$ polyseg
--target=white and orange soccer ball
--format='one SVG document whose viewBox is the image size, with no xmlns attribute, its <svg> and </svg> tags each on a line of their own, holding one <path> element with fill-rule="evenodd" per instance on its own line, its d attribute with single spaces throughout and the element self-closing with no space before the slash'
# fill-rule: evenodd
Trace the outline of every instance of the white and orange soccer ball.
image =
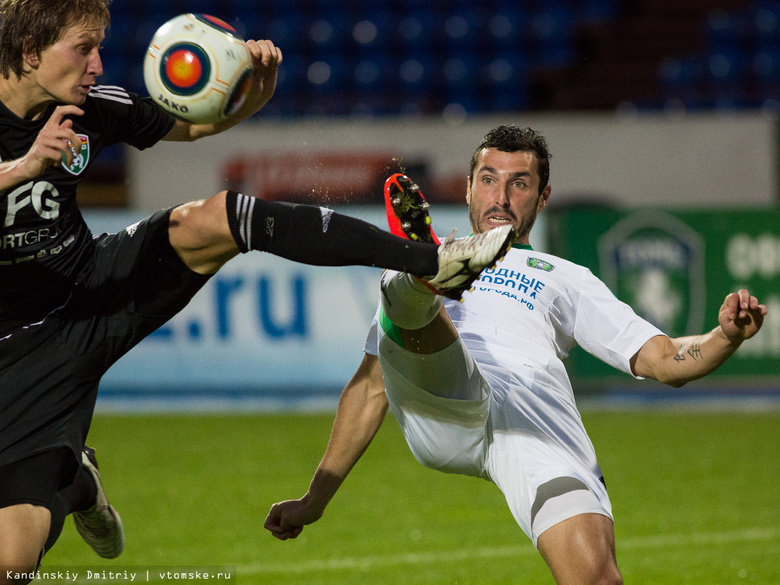
<svg viewBox="0 0 780 585">
<path fill-rule="evenodd" d="M 144 62 L 144 79 L 147 90 L 154 101 L 175 116 L 193 123 L 214 123 L 229 117 L 238 110 L 245 101 L 252 79 L 252 59 L 243 39 L 229 24 L 213 16 L 189 13 L 180 15 L 168 21 L 157 30 L 148 48 Z"/>
</svg>

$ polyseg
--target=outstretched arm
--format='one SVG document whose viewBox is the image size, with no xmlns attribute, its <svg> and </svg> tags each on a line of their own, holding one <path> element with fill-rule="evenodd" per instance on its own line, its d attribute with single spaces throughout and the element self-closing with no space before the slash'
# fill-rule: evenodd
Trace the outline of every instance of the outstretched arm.
<svg viewBox="0 0 780 585">
<path fill-rule="evenodd" d="M 333 497 L 352 468 L 366 450 L 382 423 L 388 408 L 380 366 L 376 356 L 366 354 L 357 370 L 342 393 L 328 445 L 307 492 L 301 499 L 279 502 L 272 506 L 263 526 L 279 539 L 296 538 L 307 524 L 311 524 L 321 518 L 327 505 Z"/>
<path fill-rule="evenodd" d="M 664 336 L 656 336 L 647 341 L 631 360 L 632 371 L 638 376 L 657 380 L 675 387 L 680 387 L 690 381 L 703 377 L 716 369 L 746 340 L 754 336 L 761 327 L 768 308 L 742 288 L 739 292 L 729 294 L 725 299 L 719 311 L 719 326 L 708 333 L 698 336 L 691 336 L 672 339 Z"/>
<path fill-rule="evenodd" d="M 260 110 L 271 99 L 276 87 L 278 66 L 282 63 L 283 57 L 280 49 L 268 40 L 255 41 L 251 40 L 246 43 L 252 57 L 254 72 L 252 86 L 244 103 L 238 111 L 227 119 L 215 124 L 192 124 L 178 119 L 174 126 L 163 140 L 169 141 L 191 141 L 223 132 L 239 123 Z"/>
</svg>

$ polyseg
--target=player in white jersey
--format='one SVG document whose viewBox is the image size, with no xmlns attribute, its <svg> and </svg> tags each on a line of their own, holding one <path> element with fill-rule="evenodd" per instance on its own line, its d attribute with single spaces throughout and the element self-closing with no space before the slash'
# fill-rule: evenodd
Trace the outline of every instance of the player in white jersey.
<svg viewBox="0 0 780 585">
<path fill-rule="evenodd" d="M 388 407 L 393 411 L 416 458 L 426 466 L 446 472 L 480 476 L 494 482 L 501 489 L 516 520 L 537 547 L 558 583 L 623 583 L 616 561 L 612 509 L 595 453 L 581 420 L 562 360 L 575 344 L 628 374 L 678 386 L 712 372 L 744 341 L 757 333 L 767 309 L 745 290 L 727 295 L 719 314 L 719 326 L 702 336 L 671 339 L 639 317 L 587 269 L 557 257 L 533 251 L 528 244 L 532 225 L 550 197 L 549 156 L 545 139 L 532 130 L 500 125 L 485 136 L 472 157 L 466 197 L 473 232 L 483 233 L 508 224 L 516 227 L 517 243 L 496 268 L 486 270 L 462 303 L 445 301 L 407 273 L 385 272 L 381 284 L 381 305 L 366 342 L 363 362 L 343 392 L 327 449 L 304 498 L 274 504 L 265 525 L 279 539 L 297 538 L 304 526 L 317 520 L 380 426 Z M 420 191 L 408 178 L 398 174 L 387 181 L 386 196 L 391 230 L 415 240 L 436 241 Z"/>
</svg>

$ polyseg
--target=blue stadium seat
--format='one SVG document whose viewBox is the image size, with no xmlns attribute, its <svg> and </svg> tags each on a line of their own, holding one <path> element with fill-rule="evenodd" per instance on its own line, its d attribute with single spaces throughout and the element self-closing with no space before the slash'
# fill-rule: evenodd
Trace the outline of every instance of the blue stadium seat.
<svg viewBox="0 0 780 585">
<path fill-rule="evenodd" d="M 617 0 L 584 0 L 579 7 L 578 15 L 580 19 L 587 22 L 605 20 L 616 17 L 619 13 L 620 9 Z"/>
<path fill-rule="evenodd" d="M 352 18 L 349 41 L 351 48 L 360 51 L 389 51 L 393 48 L 389 45 L 396 39 L 392 33 L 393 17 L 385 10 L 378 10 L 369 15 L 357 14 Z"/>
<path fill-rule="evenodd" d="M 397 17 L 398 37 L 399 42 L 411 48 L 424 48 L 445 40 L 441 21 L 434 5 L 427 2 L 418 6 L 415 0 L 409 0 L 408 3 L 403 4 Z"/>
<path fill-rule="evenodd" d="M 707 67 L 708 79 L 717 85 L 724 84 L 732 84 L 740 80 L 745 76 L 746 66 L 746 56 L 741 50 L 722 48 L 708 55 Z"/>
<path fill-rule="evenodd" d="M 341 90 L 350 83 L 352 72 L 344 56 L 339 52 L 325 52 L 317 55 L 316 60 L 309 63 L 306 67 L 307 88 L 315 90 L 321 94 L 322 93 Z"/>
<path fill-rule="evenodd" d="M 776 41 L 780 35 L 780 2 L 776 1 L 772 2 L 762 1 L 759 0 L 754 7 L 752 14 L 752 21 L 751 25 L 757 39 L 761 42 L 769 42 Z"/>
<path fill-rule="evenodd" d="M 574 14 L 568 5 L 561 3 L 547 5 L 534 16 L 531 23 L 530 33 L 533 40 L 533 46 L 535 51 L 534 58 L 536 65 L 543 67 L 561 67 L 570 64 L 574 55 L 573 38 L 572 34 L 575 21 Z"/>
<path fill-rule="evenodd" d="M 568 5 L 561 4 L 559 5 L 547 5 L 536 13 L 533 18 L 531 24 L 532 26 L 531 31 L 535 38 L 542 40 L 550 40 L 556 37 L 569 37 L 572 32 L 574 24 L 576 20 L 574 12 Z"/>
<path fill-rule="evenodd" d="M 390 77 L 390 60 L 385 53 L 374 52 L 361 54 L 355 59 L 352 69 L 352 79 L 356 86 L 356 89 L 361 92 L 374 92 L 386 89 L 394 81 L 394 77 Z"/>
<path fill-rule="evenodd" d="M 258 32 L 256 33 L 259 38 L 267 38 L 274 42 L 274 44 L 281 48 L 285 59 L 293 53 L 299 53 L 304 45 L 307 41 L 306 28 L 302 19 L 298 16 L 286 17 L 288 18 L 275 17 L 258 23 Z"/>
<path fill-rule="evenodd" d="M 486 94 L 490 96 L 489 111 L 517 111 L 525 109 L 528 105 L 529 99 L 527 77 L 527 65 L 523 55 L 516 52 L 513 59 L 507 54 L 498 57 L 490 61 L 484 70 L 485 74 L 484 83 Z"/>
<path fill-rule="evenodd" d="M 692 55 L 678 57 L 671 57 L 664 60 L 660 66 L 660 76 L 665 89 L 694 87 L 702 77 L 703 71 L 701 59 Z"/>
<path fill-rule="evenodd" d="M 474 86 L 480 71 L 481 65 L 476 55 L 472 52 L 458 52 L 449 56 L 443 61 L 441 69 L 444 78 L 444 82 L 447 87 L 454 88 L 469 88 Z"/>
<path fill-rule="evenodd" d="M 466 45 L 475 45 L 478 41 L 482 41 L 481 30 L 482 23 L 487 20 L 487 14 L 482 3 L 470 2 L 461 2 L 454 5 L 443 17 L 443 27 L 448 47 L 458 47 L 462 48 Z"/>
<path fill-rule="evenodd" d="M 747 14 L 715 9 L 708 14 L 706 26 L 706 33 L 710 52 L 733 51 L 742 48 L 750 39 L 752 35 L 752 29 Z"/>
<path fill-rule="evenodd" d="M 294 53 L 284 56 L 283 62 L 279 69 L 275 96 L 275 100 L 280 98 L 284 100 L 287 96 L 296 95 L 301 92 L 305 91 L 307 82 L 306 75 L 306 69 L 307 65 L 299 54 Z"/>
<path fill-rule="evenodd" d="M 426 91 L 434 89 L 439 82 L 439 71 L 430 54 L 410 54 L 400 56 L 397 62 L 398 66 L 396 77 L 398 85 L 408 91 Z"/>
<path fill-rule="evenodd" d="M 766 83 L 771 84 L 780 80 L 780 44 L 767 44 L 758 48 L 752 58 L 751 65 L 754 75 L 760 83 Z"/>
<path fill-rule="evenodd" d="M 310 46 L 316 51 L 339 51 L 344 49 L 345 45 L 351 41 L 351 28 L 348 22 L 339 16 L 329 16 L 327 17 L 318 17 L 309 21 L 305 21 L 305 29 L 304 33 Z"/>
<path fill-rule="evenodd" d="M 506 11 L 489 14 L 481 24 L 478 34 L 486 43 L 489 47 L 499 47 L 509 45 L 515 45 L 519 39 L 523 38 L 528 19 L 519 11 Z"/>
</svg>

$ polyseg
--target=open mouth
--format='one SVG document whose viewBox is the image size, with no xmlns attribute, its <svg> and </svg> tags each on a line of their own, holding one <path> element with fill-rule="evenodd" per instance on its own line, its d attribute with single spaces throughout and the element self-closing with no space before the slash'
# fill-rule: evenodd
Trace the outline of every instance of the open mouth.
<svg viewBox="0 0 780 585">
<path fill-rule="evenodd" d="M 491 224 L 500 225 L 509 224 L 513 223 L 514 219 L 507 217 L 496 217 L 492 216 L 487 218 L 487 222 Z"/>
</svg>

